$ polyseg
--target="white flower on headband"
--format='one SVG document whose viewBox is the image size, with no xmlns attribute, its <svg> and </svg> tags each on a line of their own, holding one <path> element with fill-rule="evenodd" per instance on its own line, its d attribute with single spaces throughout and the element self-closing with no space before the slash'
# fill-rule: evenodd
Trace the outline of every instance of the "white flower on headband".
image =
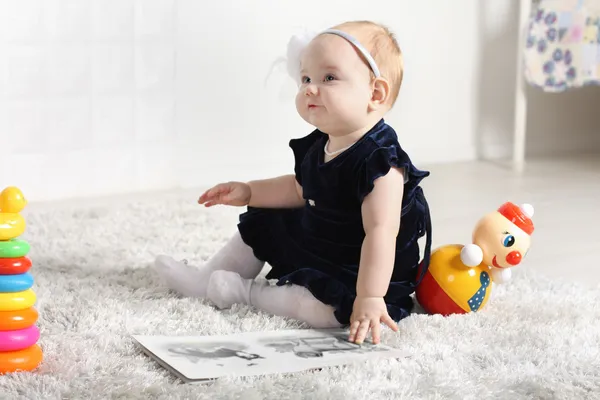
<svg viewBox="0 0 600 400">
<path fill-rule="evenodd" d="M 265 86 L 274 69 L 280 65 L 285 64 L 287 73 L 297 84 L 301 83 L 300 71 L 301 57 L 303 51 L 306 47 L 318 34 L 317 32 L 305 30 L 301 33 L 292 35 L 287 45 L 287 52 L 286 57 L 280 57 L 272 63 L 270 70 L 265 79 Z"/>
<path fill-rule="evenodd" d="M 287 46 L 287 69 L 288 73 L 295 81 L 299 83 L 301 78 L 300 76 L 301 58 L 302 52 L 306 47 L 318 34 L 317 32 L 305 31 L 302 33 L 293 35 L 290 39 Z"/>
<path fill-rule="evenodd" d="M 274 68 L 281 63 L 285 63 L 288 74 L 297 84 L 301 84 L 301 78 L 300 74 L 302 53 L 307 46 L 314 38 L 320 34 L 325 33 L 337 35 L 345 39 L 361 52 L 367 61 L 376 78 L 381 76 L 379 69 L 375 61 L 369 52 L 360 44 L 356 38 L 345 32 L 334 29 L 327 29 L 327 30 L 319 32 L 305 30 L 301 33 L 292 35 L 287 46 L 287 58 L 279 57 L 272 65 L 270 71 L 265 80 L 265 84 Z"/>
</svg>

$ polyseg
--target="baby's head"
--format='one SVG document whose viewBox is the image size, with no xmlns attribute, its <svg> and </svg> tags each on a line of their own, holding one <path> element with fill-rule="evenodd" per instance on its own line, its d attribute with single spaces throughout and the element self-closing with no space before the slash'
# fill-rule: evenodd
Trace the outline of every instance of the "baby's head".
<svg viewBox="0 0 600 400">
<path fill-rule="evenodd" d="M 384 26 L 368 21 L 351 21 L 330 28 L 342 34 L 323 32 L 316 36 L 302 52 L 300 70 L 301 79 L 296 101 L 297 110 L 304 120 L 322 131 L 334 136 L 343 135 L 370 127 L 384 116 L 395 104 L 401 86 L 403 74 L 403 63 L 401 51 L 392 33 Z M 371 66 L 367 57 L 358 48 L 362 47 L 370 56 L 375 65 Z M 352 40 L 358 42 L 353 45 Z"/>
</svg>

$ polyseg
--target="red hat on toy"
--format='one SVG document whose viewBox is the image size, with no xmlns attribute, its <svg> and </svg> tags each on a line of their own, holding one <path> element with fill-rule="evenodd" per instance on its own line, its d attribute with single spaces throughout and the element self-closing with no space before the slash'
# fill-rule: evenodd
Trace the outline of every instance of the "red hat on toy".
<svg viewBox="0 0 600 400">
<path fill-rule="evenodd" d="M 505 202 L 497 211 L 518 227 L 529 235 L 533 233 L 534 229 L 534 225 L 531 219 L 533 215 L 534 211 L 533 206 L 529 204 L 524 204 L 520 207 L 510 202 Z"/>
</svg>

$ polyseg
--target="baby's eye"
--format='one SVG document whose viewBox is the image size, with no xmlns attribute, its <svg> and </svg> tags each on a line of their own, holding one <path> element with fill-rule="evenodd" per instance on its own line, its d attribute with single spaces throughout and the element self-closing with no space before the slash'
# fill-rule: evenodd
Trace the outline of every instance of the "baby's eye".
<svg viewBox="0 0 600 400">
<path fill-rule="evenodd" d="M 310 83 L 310 78 L 306 76 L 303 76 L 301 80 L 303 84 L 304 83 L 305 84 Z"/>
<path fill-rule="evenodd" d="M 329 74 L 325 76 L 325 81 L 331 81 L 335 80 L 335 77 L 333 75 Z"/>
</svg>

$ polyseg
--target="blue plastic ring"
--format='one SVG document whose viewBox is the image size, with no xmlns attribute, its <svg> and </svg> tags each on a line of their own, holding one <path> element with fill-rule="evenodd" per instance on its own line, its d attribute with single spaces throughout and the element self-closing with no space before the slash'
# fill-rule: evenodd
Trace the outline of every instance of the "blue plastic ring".
<svg viewBox="0 0 600 400">
<path fill-rule="evenodd" d="M 33 286 L 34 282 L 33 276 L 28 272 L 24 273 L 15 275 L 0 275 L 0 293 L 8 293 L 19 292 L 24 291 L 29 289 Z"/>
</svg>

